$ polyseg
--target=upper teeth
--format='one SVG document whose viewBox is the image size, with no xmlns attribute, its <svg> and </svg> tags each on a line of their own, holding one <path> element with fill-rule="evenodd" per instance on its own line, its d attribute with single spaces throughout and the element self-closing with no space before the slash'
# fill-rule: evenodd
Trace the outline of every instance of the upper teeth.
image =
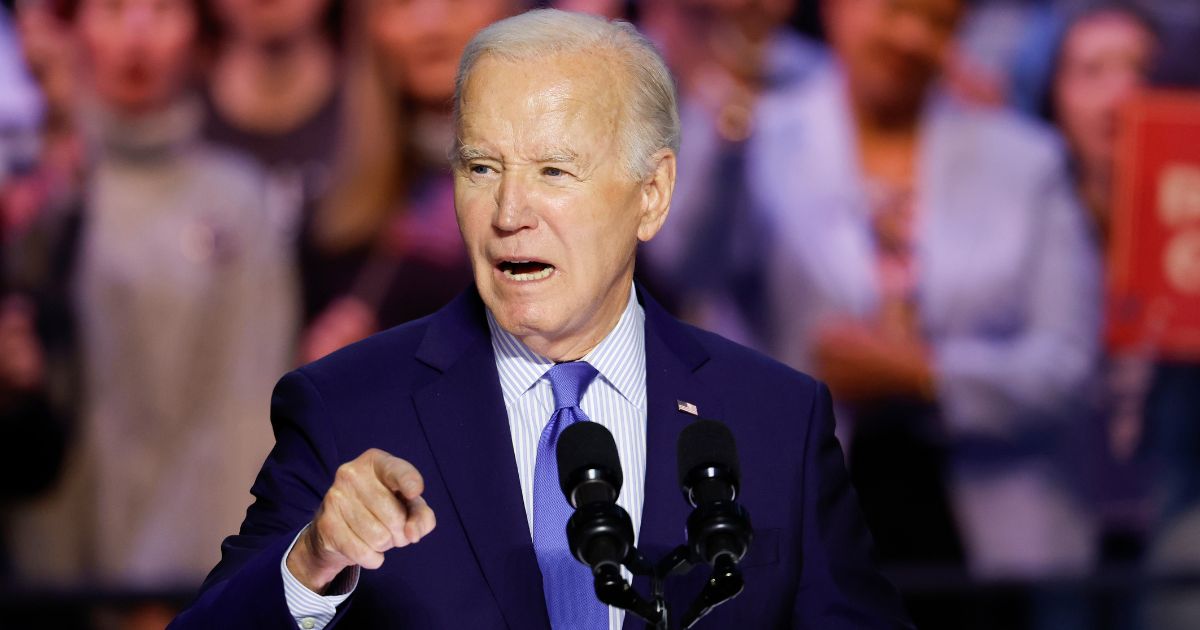
<svg viewBox="0 0 1200 630">
<path fill-rule="evenodd" d="M 504 269 L 503 272 L 507 276 L 518 281 L 527 281 L 544 279 L 550 275 L 554 269 L 552 266 L 547 265 L 539 271 L 524 273 L 516 273 L 511 269 Z M 519 261 L 523 263 L 528 261 Z"/>
</svg>

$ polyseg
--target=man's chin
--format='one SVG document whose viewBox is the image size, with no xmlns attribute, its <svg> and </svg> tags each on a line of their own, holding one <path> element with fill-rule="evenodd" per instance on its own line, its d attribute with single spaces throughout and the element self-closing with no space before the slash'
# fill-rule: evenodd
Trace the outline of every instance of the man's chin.
<svg viewBox="0 0 1200 630">
<path fill-rule="evenodd" d="M 494 298 L 490 301 L 485 297 L 484 301 L 491 312 L 498 325 L 506 331 L 520 338 L 542 334 L 546 328 L 546 308 L 541 304 L 509 298 Z"/>
</svg>

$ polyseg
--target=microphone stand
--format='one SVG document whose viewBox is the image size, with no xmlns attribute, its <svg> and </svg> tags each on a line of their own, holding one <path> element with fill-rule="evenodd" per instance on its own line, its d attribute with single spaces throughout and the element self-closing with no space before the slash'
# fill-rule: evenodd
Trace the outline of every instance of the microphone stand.
<svg viewBox="0 0 1200 630">
<path fill-rule="evenodd" d="M 607 563 L 594 568 L 594 587 L 597 598 L 603 603 L 623 609 L 647 622 L 647 628 L 655 630 L 668 630 L 668 613 L 661 578 L 653 566 L 637 548 L 631 548 L 627 557 L 623 560 L 623 564 L 634 575 L 650 577 L 653 591 L 653 601 L 648 601 L 632 588 L 622 575 L 618 566 Z"/>
<path fill-rule="evenodd" d="M 670 575 L 687 575 L 698 563 L 693 561 L 693 549 L 686 544 L 680 544 L 656 565 L 651 564 L 639 550 L 632 548 L 623 563 L 633 575 L 650 577 L 651 597 L 649 601 L 636 592 L 622 576 L 618 567 L 610 564 L 597 567 L 594 571 L 596 595 L 601 602 L 623 609 L 645 621 L 647 630 L 669 630 L 669 611 L 665 596 L 665 582 Z M 729 554 L 720 554 L 713 560 L 713 570 L 702 591 L 693 602 L 682 619 L 682 628 L 690 628 L 716 607 L 734 598 L 744 590 L 744 579 L 738 565 L 738 559 Z"/>
<path fill-rule="evenodd" d="M 683 628 L 690 628 L 717 606 L 739 595 L 744 589 L 744 580 L 736 560 L 731 555 L 721 555 L 715 559 L 712 573 L 704 588 L 683 618 Z"/>
</svg>

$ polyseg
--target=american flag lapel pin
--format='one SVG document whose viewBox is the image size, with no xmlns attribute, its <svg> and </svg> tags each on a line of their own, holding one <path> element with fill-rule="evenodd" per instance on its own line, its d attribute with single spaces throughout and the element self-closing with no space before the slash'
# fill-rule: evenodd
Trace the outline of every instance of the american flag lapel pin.
<svg viewBox="0 0 1200 630">
<path fill-rule="evenodd" d="M 698 407 L 693 403 L 681 400 L 677 400 L 677 409 L 682 412 L 695 416 L 698 416 Z"/>
</svg>

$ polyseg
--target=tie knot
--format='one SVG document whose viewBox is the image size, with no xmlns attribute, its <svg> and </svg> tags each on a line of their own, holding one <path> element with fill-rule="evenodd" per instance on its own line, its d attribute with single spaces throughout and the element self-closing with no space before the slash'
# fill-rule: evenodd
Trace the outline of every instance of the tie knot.
<svg viewBox="0 0 1200 630">
<path fill-rule="evenodd" d="M 582 361 L 555 364 L 547 373 L 552 388 L 556 410 L 571 407 L 578 407 L 583 392 L 599 372 L 589 363 Z"/>
</svg>

